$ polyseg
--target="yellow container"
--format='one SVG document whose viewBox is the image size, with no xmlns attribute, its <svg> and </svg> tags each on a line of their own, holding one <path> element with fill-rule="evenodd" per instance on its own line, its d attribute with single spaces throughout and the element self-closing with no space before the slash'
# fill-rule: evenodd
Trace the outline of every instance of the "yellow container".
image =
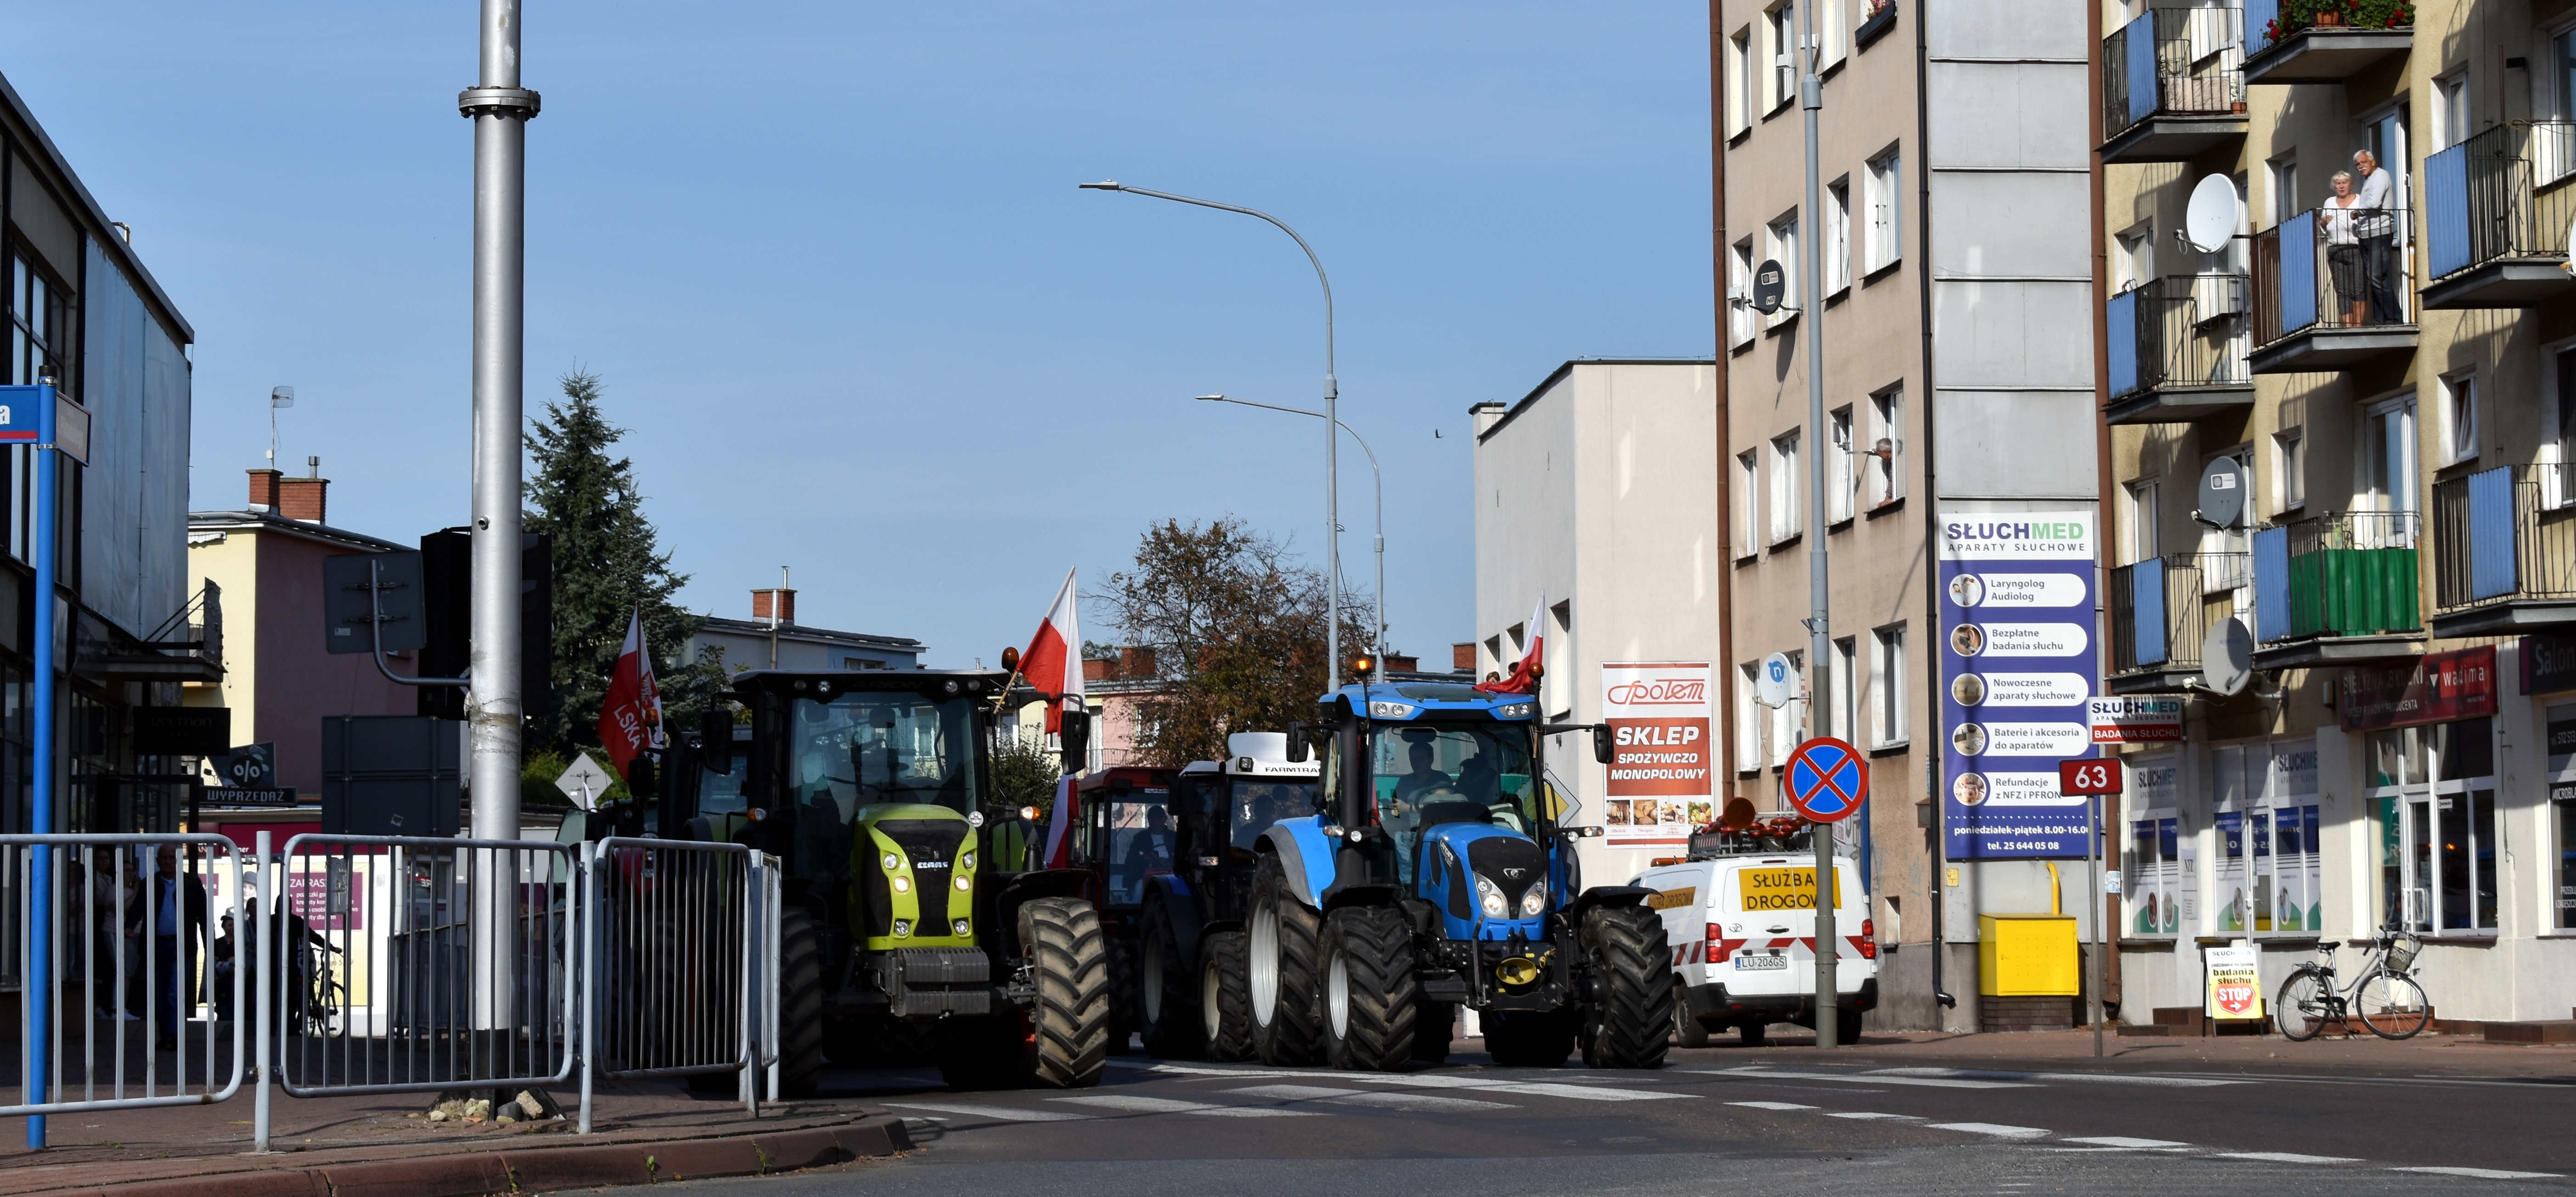
<svg viewBox="0 0 2576 1197">
<path fill-rule="evenodd" d="M 1980 914 L 1980 995 L 1998 997 L 2043 996 L 2075 996 L 2081 993 L 2077 928 L 2075 916 L 2046 914 Z"/>
</svg>

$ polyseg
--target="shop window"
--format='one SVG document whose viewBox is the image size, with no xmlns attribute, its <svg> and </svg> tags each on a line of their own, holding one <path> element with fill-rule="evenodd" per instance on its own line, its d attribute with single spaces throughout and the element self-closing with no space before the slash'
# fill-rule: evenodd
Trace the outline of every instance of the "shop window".
<svg viewBox="0 0 2576 1197">
<path fill-rule="evenodd" d="M 2548 781 L 2556 859 L 2550 925 L 2558 930 L 2576 929 L 2576 705 L 2551 706 L 2546 713 Z"/>
<path fill-rule="evenodd" d="M 2122 931 L 2126 937 L 2164 937 L 2197 931 L 2197 886 L 2191 848 L 2176 806 L 2178 768 L 2174 757 L 2165 755 L 2138 761 L 2130 766 L 2124 799 L 2129 836 L 2122 860 L 2123 898 L 2127 908 Z"/>
<path fill-rule="evenodd" d="M 2371 738 L 2372 791 L 2369 799 L 2380 856 L 2382 913 L 2419 933 L 2489 934 L 2497 925 L 2495 784 L 2490 720 L 2482 718 L 2379 733 Z"/>
</svg>

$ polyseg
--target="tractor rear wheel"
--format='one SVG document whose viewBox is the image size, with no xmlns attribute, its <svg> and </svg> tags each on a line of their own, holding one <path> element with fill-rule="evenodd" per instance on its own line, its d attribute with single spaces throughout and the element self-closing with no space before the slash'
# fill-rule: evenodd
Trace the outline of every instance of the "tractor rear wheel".
<svg viewBox="0 0 2576 1197">
<path fill-rule="evenodd" d="M 1318 994 L 1321 915 L 1298 899 L 1289 886 L 1277 855 L 1263 856 L 1254 877 L 1247 946 L 1254 1047 L 1262 1062 L 1274 1065 L 1303 1065 L 1316 1062 L 1320 1016 Z"/>
<path fill-rule="evenodd" d="M 1416 1032 L 1418 984 L 1414 973 L 1411 928 L 1401 913 L 1387 907 L 1353 906 L 1334 911 L 1324 920 L 1323 1043 L 1325 1059 L 1336 1068 L 1355 1071 L 1390 1071 L 1411 1060 Z"/>
<path fill-rule="evenodd" d="M 1205 1031 L 1206 1056 L 1210 1060 L 1230 1062 L 1251 1060 L 1255 1055 L 1249 993 L 1246 934 L 1240 930 L 1209 934 L 1203 942 L 1199 972 L 1199 1019 Z"/>
<path fill-rule="evenodd" d="M 1138 980 L 1138 946 L 1133 922 L 1104 928 L 1107 965 L 1112 1008 L 1108 1029 L 1108 1049 L 1111 1054 L 1125 1055 L 1131 1051 L 1131 1037 L 1141 1026 Z"/>
<path fill-rule="evenodd" d="M 1508 1067 L 1561 1067 L 1573 1051 L 1578 1022 L 1572 1011 L 1488 1011 L 1481 1017 L 1488 1053 L 1496 1065 Z"/>
<path fill-rule="evenodd" d="M 1200 1053 L 1203 1040 L 1197 991 L 1198 973 L 1183 956 L 1172 916 L 1161 895 L 1149 895 L 1147 908 L 1141 923 L 1138 967 L 1139 1031 L 1146 1053 L 1159 1058 L 1194 1058 Z"/>
<path fill-rule="evenodd" d="M 1591 963 L 1593 994 L 1587 1005 L 1582 1043 L 1585 1065 L 1596 1068 L 1656 1069 L 1663 1066 L 1675 1017 L 1670 953 L 1661 917 L 1644 907 L 1595 907 L 1583 916 L 1582 939 Z"/>
<path fill-rule="evenodd" d="M 824 1029 L 821 933 L 807 911 L 791 907 L 780 912 L 779 979 L 779 1092 L 783 1098 L 807 1098 L 819 1091 L 822 1070 Z"/>
</svg>

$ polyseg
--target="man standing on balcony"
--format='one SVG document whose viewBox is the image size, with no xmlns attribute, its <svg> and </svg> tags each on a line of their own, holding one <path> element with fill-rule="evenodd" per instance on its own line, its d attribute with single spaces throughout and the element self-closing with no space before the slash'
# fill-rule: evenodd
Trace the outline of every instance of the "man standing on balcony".
<svg viewBox="0 0 2576 1197">
<path fill-rule="evenodd" d="M 2358 207 L 2367 210 L 2358 222 L 2363 262 L 2369 289 L 2369 323 L 2374 324 L 2401 324 L 2403 319 L 2394 288 L 2396 209 L 2393 175 L 2380 169 L 2374 154 L 2366 149 L 2356 152 L 2353 159 L 2360 181 Z"/>
</svg>

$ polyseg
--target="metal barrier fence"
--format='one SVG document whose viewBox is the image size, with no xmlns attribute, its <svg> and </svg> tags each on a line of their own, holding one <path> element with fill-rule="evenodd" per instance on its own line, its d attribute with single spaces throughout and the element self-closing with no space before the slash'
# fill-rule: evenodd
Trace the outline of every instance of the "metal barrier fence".
<svg viewBox="0 0 2576 1197">
<path fill-rule="evenodd" d="M 594 1084 L 598 1077 L 740 1073 L 738 1091 L 748 1111 L 756 1115 L 760 1097 L 758 1075 L 767 1067 L 774 1097 L 778 876 L 773 861 L 740 845 L 611 837 L 592 846 L 585 860 L 586 907 L 581 1100 L 582 1128 L 590 1126 Z"/>
<path fill-rule="evenodd" d="M 537 841 L 307 835 L 292 837 L 274 867 L 289 901 L 272 913 L 274 941 L 285 945 L 273 1008 L 283 1088 L 291 1095 L 402 1092 L 562 1083 L 573 1074 L 575 1041 L 573 950 L 583 896 L 573 847 Z M 492 927 L 499 935 L 479 938 L 477 925 Z"/>
<path fill-rule="evenodd" d="M 225 1101 L 240 1089 L 251 1054 L 243 1049 L 251 1002 L 248 942 L 242 855 L 223 837 L 203 835 L 0 835 L 0 888 L 15 926 L 22 991 L 17 1102 L 0 1106 L 0 1116 L 200 1104 Z M 193 860 L 212 863 L 217 893 L 205 893 Z M 33 979 L 39 970 L 51 978 L 39 1002 Z M 38 890 L 50 897 L 48 917 L 38 918 Z M 47 968 L 33 969 L 41 952 Z"/>
</svg>

